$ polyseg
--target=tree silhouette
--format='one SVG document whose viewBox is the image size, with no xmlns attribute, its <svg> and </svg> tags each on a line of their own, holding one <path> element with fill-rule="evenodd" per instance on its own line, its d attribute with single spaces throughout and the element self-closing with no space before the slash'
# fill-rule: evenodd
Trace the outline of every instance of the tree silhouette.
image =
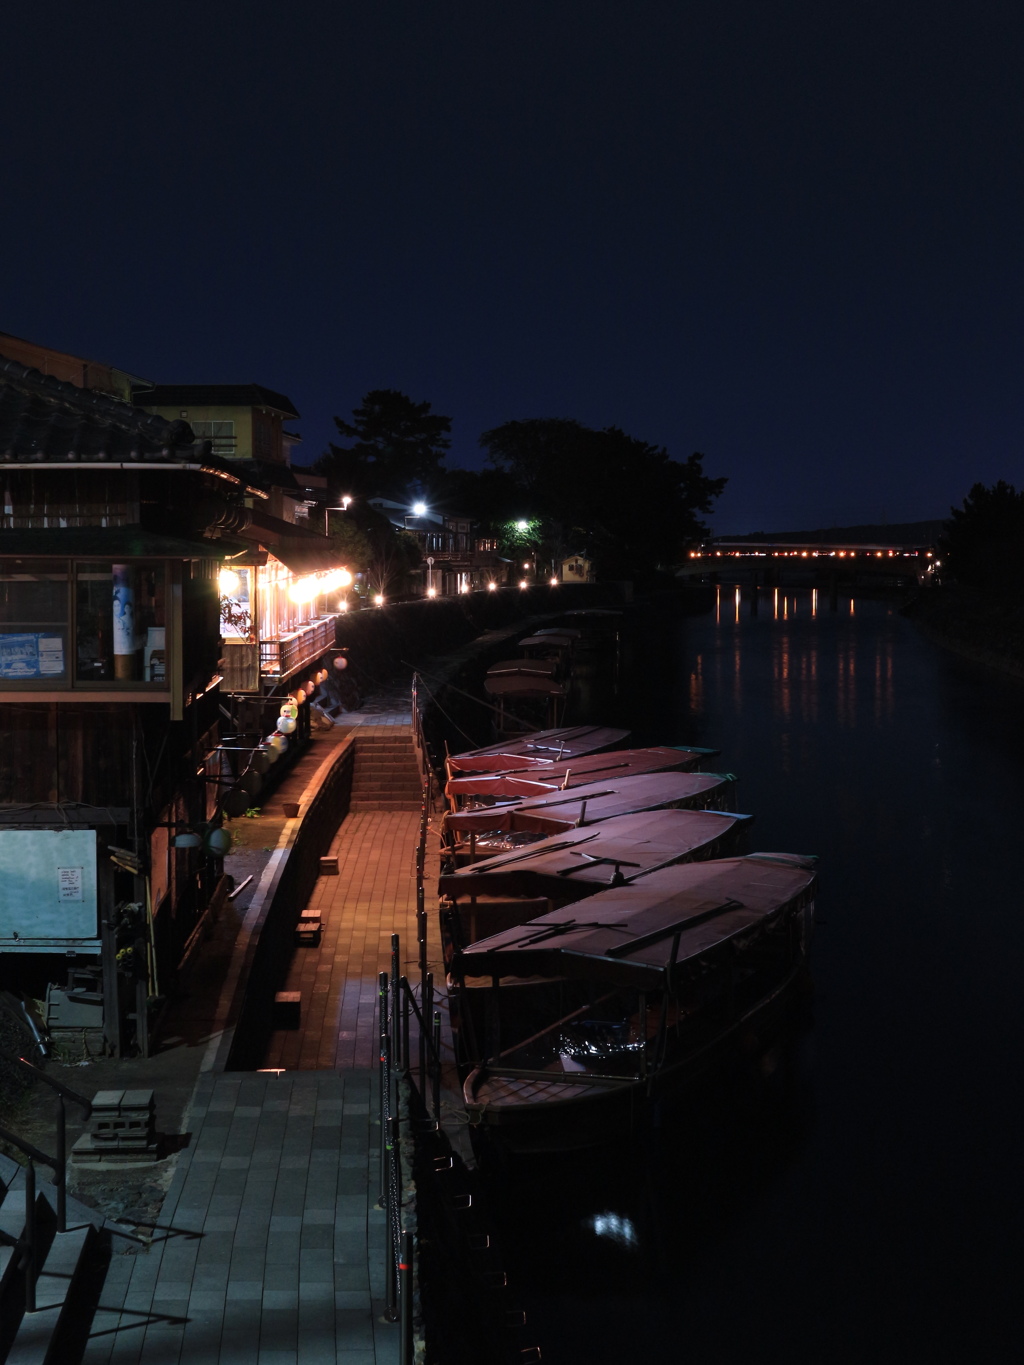
<svg viewBox="0 0 1024 1365">
<path fill-rule="evenodd" d="M 533 515 L 558 523 L 567 549 L 585 549 L 596 559 L 603 574 L 615 576 L 642 575 L 680 562 L 687 546 L 710 533 L 701 519 L 725 487 L 727 478 L 710 478 L 703 472 L 703 455 L 695 453 L 682 463 L 671 458 L 665 449 L 630 436 L 615 426 L 596 431 L 570 419 L 535 419 L 509 422 L 482 434 L 480 442 L 492 463 L 515 479 Z"/>
<path fill-rule="evenodd" d="M 441 462 L 450 445 L 451 418 L 431 412 L 430 402 L 417 403 L 397 390 L 383 389 L 367 392 L 360 406 L 354 409 L 352 423 L 338 417 L 334 418 L 339 434 L 351 444 L 330 444 L 329 449 L 314 465 L 316 472 L 327 477 L 332 488 L 339 493 L 362 497 L 378 495 L 402 501 L 419 492 L 441 474 Z"/>
<path fill-rule="evenodd" d="M 945 523 L 939 544 L 944 576 L 949 575 L 965 586 L 990 589 L 1014 587 L 1024 544 L 1024 491 L 1018 492 L 1013 485 L 1000 480 L 990 488 L 980 483 L 974 485 L 960 508 L 951 508 L 951 517 Z"/>
</svg>

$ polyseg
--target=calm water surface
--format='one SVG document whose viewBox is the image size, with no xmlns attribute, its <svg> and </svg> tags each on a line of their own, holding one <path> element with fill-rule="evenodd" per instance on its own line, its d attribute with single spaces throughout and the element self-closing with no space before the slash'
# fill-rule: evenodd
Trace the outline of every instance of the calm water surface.
<svg viewBox="0 0 1024 1365">
<path fill-rule="evenodd" d="M 697 618 L 647 613 L 626 645 L 619 714 L 633 725 L 634 743 L 700 743 L 721 748 L 716 765 L 739 774 L 739 809 L 755 813 L 753 848 L 815 853 L 822 859 L 813 1023 L 759 1098 L 732 1096 L 665 1117 L 658 1131 L 628 1152 L 536 1160 L 491 1177 L 510 1274 L 545 1362 L 865 1362 L 1003 1361 L 1018 1354 L 1021 1330 L 1024 999 L 1024 898 L 1021 894 L 1024 743 L 1024 686 L 974 667 L 926 642 L 888 603 L 844 598 L 832 612 L 826 596 L 761 589 L 758 601 L 722 586 L 715 611 Z"/>
</svg>

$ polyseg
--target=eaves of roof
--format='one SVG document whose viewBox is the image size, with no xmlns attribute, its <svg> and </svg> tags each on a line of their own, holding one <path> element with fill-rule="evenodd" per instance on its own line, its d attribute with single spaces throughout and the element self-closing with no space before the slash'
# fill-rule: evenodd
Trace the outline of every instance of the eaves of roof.
<svg viewBox="0 0 1024 1365">
<path fill-rule="evenodd" d="M 135 403 L 144 407 L 237 406 L 254 406 L 270 408 L 286 417 L 298 419 L 300 415 L 288 397 L 258 384 L 200 384 L 196 385 L 157 385 L 151 388 L 138 388 L 133 395 Z"/>
</svg>

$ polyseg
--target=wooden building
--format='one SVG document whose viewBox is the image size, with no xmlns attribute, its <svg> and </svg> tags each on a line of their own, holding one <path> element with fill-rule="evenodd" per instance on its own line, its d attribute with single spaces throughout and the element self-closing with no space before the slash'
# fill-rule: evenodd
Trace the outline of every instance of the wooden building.
<svg viewBox="0 0 1024 1365">
<path fill-rule="evenodd" d="M 109 1050 L 119 1053 L 131 1040 L 133 1013 L 137 1045 L 146 1045 L 146 1000 L 164 990 L 192 939 L 222 870 L 216 837 L 224 797 L 278 712 L 225 745 L 221 574 L 268 563 L 276 552 L 295 580 L 336 573 L 326 536 L 265 511 L 274 489 L 248 462 L 223 458 L 180 417 L 171 419 L 0 355 L 0 886 L 0 985 L 62 988 L 69 969 L 83 998 L 102 993 L 102 1025 Z M 258 676 L 254 691 L 281 690 L 288 677 L 279 669 L 268 688 Z M 321 656 L 335 643 L 329 627 L 317 642 Z"/>
</svg>

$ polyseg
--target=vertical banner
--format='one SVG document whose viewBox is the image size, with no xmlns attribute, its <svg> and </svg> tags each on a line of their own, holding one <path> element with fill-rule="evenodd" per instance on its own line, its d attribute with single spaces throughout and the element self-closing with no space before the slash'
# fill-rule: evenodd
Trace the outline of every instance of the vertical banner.
<svg viewBox="0 0 1024 1365">
<path fill-rule="evenodd" d="M 135 675 L 135 622 L 134 575 L 131 565 L 112 564 L 112 598 L 114 673 L 117 680 L 131 680 Z"/>
</svg>

